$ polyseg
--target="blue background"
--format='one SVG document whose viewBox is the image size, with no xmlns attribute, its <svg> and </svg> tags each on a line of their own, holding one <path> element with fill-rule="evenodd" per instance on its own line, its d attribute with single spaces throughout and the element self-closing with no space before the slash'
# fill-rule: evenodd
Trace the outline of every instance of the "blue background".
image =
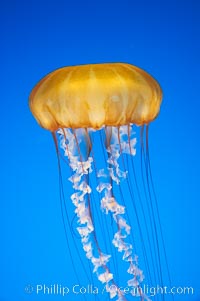
<svg viewBox="0 0 200 301">
<path fill-rule="evenodd" d="M 28 103 L 29 93 L 38 80 L 47 73 L 62 66 L 89 63 L 122 61 L 137 65 L 154 75 L 159 81 L 165 94 L 160 115 L 150 128 L 151 157 L 160 210 L 173 284 L 179 286 L 194 286 L 195 295 L 177 296 L 175 300 L 187 300 L 196 301 L 200 300 L 199 259 L 200 249 L 199 230 L 200 194 L 199 169 L 200 165 L 199 144 L 199 90 L 200 16 L 199 1 L 190 0 L 144 1 L 60 1 L 18 1 L 1 1 L 1 3 L 1 109 L 1 170 L 0 221 L 1 237 L 0 260 L 0 301 L 56 300 L 67 299 L 58 297 L 29 295 L 25 294 L 24 289 L 27 284 L 50 283 L 68 284 L 74 281 L 72 268 L 67 255 L 64 231 L 60 212 L 57 161 L 53 142 L 49 133 L 38 126 L 29 110 Z M 83 300 L 78 296 L 66 296 L 69 301 Z M 87 300 L 94 300 L 94 296 L 87 295 Z"/>
</svg>

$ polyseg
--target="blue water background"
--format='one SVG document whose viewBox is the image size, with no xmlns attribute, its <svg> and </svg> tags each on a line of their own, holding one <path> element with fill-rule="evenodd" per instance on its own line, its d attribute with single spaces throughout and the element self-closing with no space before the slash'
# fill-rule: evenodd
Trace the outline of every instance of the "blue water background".
<svg viewBox="0 0 200 301">
<path fill-rule="evenodd" d="M 75 282 L 73 271 L 67 252 L 59 201 L 58 171 L 55 151 L 51 135 L 39 127 L 30 112 L 28 105 L 29 93 L 38 80 L 52 70 L 67 65 L 103 62 L 127 62 L 141 67 L 158 79 L 164 92 L 164 97 L 160 115 L 150 127 L 151 162 L 160 210 L 172 279 L 175 286 L 193 286 L 195 293 L 191 295 L 177 295 L 175 301 L 200 301 L 199 259 L 200 249 L 199 230 L 200 194 L 199 117 L 200 107 L 199 94 L 200 12 L 199 1 L 189 0 L 143 1 L 50 1 L 1 1 L 1 119 L 1 174 L 0 221 L 1 237 L 0 260 L 0 301 L 83 300 L 82 297 L 73 295 L 64 297 L 26 294 L 24 290 L 26 285 L 47 284 L 55 284 L 70 285 Z M 85 300 L 95 300 L 93 295 L 87 295 Z"/>
</svg>

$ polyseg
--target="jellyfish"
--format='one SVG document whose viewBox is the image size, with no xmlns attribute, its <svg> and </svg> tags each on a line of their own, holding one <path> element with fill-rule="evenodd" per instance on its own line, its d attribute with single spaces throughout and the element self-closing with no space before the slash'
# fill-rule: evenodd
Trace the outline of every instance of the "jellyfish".
<svg viewBox="0 0 200 301">
<path fill-rule="evenodd" d="M 76 231 L 80 238 L 79 242 L 99 281 L 104 285 L 110 299 L 120 301 L 128 299 L 124 291 L 119 289 L 119 263 L 120 259 L 124 264 L 127 277 L 127 286 L 130 290 L 131 298 L 138 297 L 142 300 L 150 300 L 149 294 L 142 291 L 142 284 L 145 278 L 144 272 L 139 263 L 139 258 L 136 252 L 133 229 L 131 224 L 137 224 L 138 237 L 141 243 L 141 248 L 148 277 L 162 280 L 161 257 L 158 237 L 161 233 L 160 224 L 150 166 L 148 143 L 148 134 L 149 124 L 158 116 L 162 99 L 162 91 L 157 81 L 145 71 L 135 66 L 125 63 L 106 63 L 64 67 L 48 74 L 35 86 L 30 95 L 30 109 L 40 126 L 51 132 L 54 140 L 59 161 L 59 171 L 61 168 L 60 161 L 69 166 L 70 172 L 67 179 L 72 183 L 73 190 L 69 198 L 73 204 L 77 223 Z M 140 142 L 140 163 L 136 163 L 137 143 L 138 138 Z M 126 206 L 127 199 L 131 199 L 133 218 Z M 67 206 L 65 197 L 63 196 L 62 210 L 67 214 Z M 102 237 L 100 238 L 96 224 L 101 229 Z M 142 217 L 144 221 L 144 232 L 140 224 Z M 146 254 L 150 253 L 150 265 Z M 138 169 L 140 169 L 140 182 L 138 178 Z M 153 268 L 153 276 L 150 274 Z M 109 248 L 107 245 L 110 239 Z M 140 185 L 143 187 L 141 192 Z"/>
</svg>

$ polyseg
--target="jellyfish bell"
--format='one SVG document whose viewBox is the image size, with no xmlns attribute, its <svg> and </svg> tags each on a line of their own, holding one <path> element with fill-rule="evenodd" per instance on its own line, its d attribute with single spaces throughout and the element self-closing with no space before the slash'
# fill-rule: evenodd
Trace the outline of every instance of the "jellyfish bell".
<svg viewBox="0 0 200 301">
<path fill-rule="evenodd" d="M 159 84 L 147 73 L 141 69 L 132 65 L 121 63 L 114 63 L 110 64 L 99 64 L 75 66 L 58 69 L 48 75 L 39 82 L 33 90 L 30 96 L 30 107 L 33 114 L 41 126 L 51 131 L 55 131 L 59 128 L 90 128 L 98 129 L 105 125 L 110 126 L 118 126 L 130 124 L 136 124 L 138 125 L 147 124 L 156 118 L 159 112 L 162 98 L 162 93 Z"/>
<path fill-rule="evenodd" d="M 127 299 L 120 289 L 111 289 L 120 285 L 116 279 L 115 272 L 111 263 L 112 257 L 116 260 L 113 249 L 121 255 L 121 259 L 126 263 L 126 271 L 130 276 L 127 282 L 128 287 L 138 289 L 137 293 L 132 293 L 132 297 L 140 296 L 142 300 L 149 300 L 147 295 L 142 292 L 141 285 L 144 279 L 144 274 L 139 265 L 138 257 L 135 251 L 135 247 L 132 242 L 131 223 L 123 196 L 121 182 L 126 179 L 129 192 L 136 219 L 144 256 L 146 259 L 145 239 L 150 250 L 150 260 L 154 269 L 155 280 L 162 281 L 162 272 L 160 266 L 160 257 L 157 230 L 155 224 L 155 215 L 153 211 L 151 191 L 149 183 L 151 177 L 149 173 L 148 152 L 144 155 L 144 143 L 143 138 L 144 126 L 147 125 L 146 135 L 148 135 L 148 124 L 154 120 L 159 113 L 162 99 L 162 91 L 156 80 L 143 70 L 130 64 L 120 63 L 110 63 L 106 64 L 96 64 L 66 67 L 58 69 L 44 77 L 35 87 L 30 94 L 30 109 L 35 118 L 42 127 L 52 132 L 59 157 L 62 149 L 62 156 L 67 157 L 68 163 L 71 169 L 69 180 L 72 184 L 74 191 L 70 198 L 74 206 L 78 224 L 77 229 L 80 236 L 83 249 L 99 280 L 105 286 L 110 298 L 120 301 Z M 130 164 L 126 163 L 127 156 L 134 157 L 136 153 L 136 139 L 134 129 L 134 125 L 141 126 L 142 163 L 144 159 L 145 171 L 147 175 L 147 187 L 145 193 L 145 198 L 150 199 L 150 203 L 147 207 L 150 212 L 150 231 L 146 219 L 146 214 L 143 209 L 143 204 L 139 190 L 133 162 L 131 160 L 134 181 L 127 176 L 130 171 Z M 100 213 L 96 214 L 93 209 L 101 211 L 104 216 L 109 215 L 115 225 L 110 232 L 110 225 L 105 225 L 99 221 L 100 228 L 105 239 L 105 230 L 110 240 L 111 247 L 105 246 L 101 247 L 97 237 L 95 227 L 96 223 L 95 219 Z M 136 191 L 145 223 L 145 237 L 140 225 L 135 198 Z M 95 154 L 95 135 L 99 135 L 98 148 L 100 154 Z M 101 156 L 105 158 L 102 168 L 98 166 Z M 89 180 L 93 174 L 96 179 L 96 185 Z M 151 275 L 148 263 L 146 258 L 147 273 Z M 105 139 L 104 148 L 102 144 L 102 131 Z M 67 215 L 65 199 L 63 207 Z M 148 149 L 148 141 L 146 137 L 146 146 Z M 95 208 L 92 202 L 95 198 Z"/>
</svg>

